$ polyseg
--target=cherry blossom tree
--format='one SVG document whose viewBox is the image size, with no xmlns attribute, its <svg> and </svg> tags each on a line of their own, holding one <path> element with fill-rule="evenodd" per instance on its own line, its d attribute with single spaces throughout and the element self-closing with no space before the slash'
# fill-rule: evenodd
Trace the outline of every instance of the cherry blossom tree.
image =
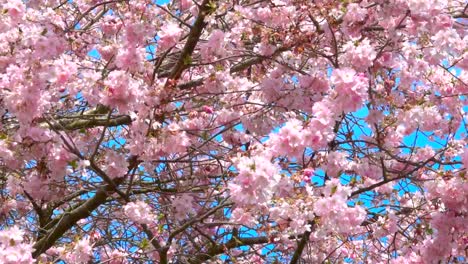
<svg viewBox="0 0 468 264">
<path fill-rule="evenodd" d="M 150 0 L 0 0 L 0 263 L 443 263 L 466 261 L 468 238 L 467 126 L 468 64 L 468 4 L 463 0 L 173 0 L 165 4 Z"/>
</svg>

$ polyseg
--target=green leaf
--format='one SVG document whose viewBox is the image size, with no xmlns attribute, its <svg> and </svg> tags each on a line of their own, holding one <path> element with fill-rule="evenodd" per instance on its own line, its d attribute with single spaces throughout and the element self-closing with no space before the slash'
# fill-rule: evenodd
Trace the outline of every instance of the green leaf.
<svg viewBox="0 0 468 264">
<path fill-rule="evenodd" d="M 256 170 L 256 166 L 255 162 L 251 164 L 250 163 L 249 168 L 254 171 Z"/>
<path fill-rule="evenodd" d="M 141 247 L 139 248 L 146 249 L 149 245 L 149 240 L 148 242 L 147 238 L 143 238 L 139 246 Z"/>
<path fill-rule="evenodd" d="M 78 165 L 76 160 L 72 160 L 74 161 L 69 162 L 69 165 L 74 169 L 75 169 L 79 166 Z"/>
<path fill-rule="evenodd" d="M 184 65 L 190 65 L 192 62 L 192 57 L 189 55 L 188 55 L 184 57 L 183 61 Z"/>
<path fill-rule="evenodd" d="M 164 218 L 164 213 L 163 215 L 162 213 L 158 215 L 157 220 L 160 220 Z"/>
<path fill-rule="evenodd" d="M 463 171 L 459 173 L 460 177 L 463 179 L 467 178 L 466 177 L 466 171 Z"/>
<path fill-rule="evenodd" d="M 431 228 L 427 228 L 426 230 L 427 234 L 432 235 L 434 232 L 435 231 Z"/>
<path fill-rule="evenodd" d="M 243 245 L 244 243 L 238 239 L 238 238 L 234 236 L 233 238 L 238 244 Z"/>
<path fill-rule="evenodd" d="M 215 70 L 218 71 L 223 71 L 224 69 L 224 68 L 221 64 L 217 64 L 215 67 Z"/>
<path fill-rule="evenodd" d="M 210 1 L 208 4 L 208 14 L 214 13 L 216 11 L 217 7 L 216 2 L 214 1 Z"/>
<path fill-rule="evenodd" d="M 210 136 L 209 132 L 205 131 L 201 134 L 202 139 L 206 141 L 207 140 L 211 137 Z"/>
</svg>

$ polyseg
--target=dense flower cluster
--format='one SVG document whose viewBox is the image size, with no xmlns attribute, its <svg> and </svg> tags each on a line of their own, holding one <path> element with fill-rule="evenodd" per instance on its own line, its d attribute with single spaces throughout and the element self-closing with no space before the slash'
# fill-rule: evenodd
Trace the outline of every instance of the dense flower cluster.
<svg viewBox="0 0 468 264">
<path fill-rule="evenodd" d="M 149 0 L 62 0 L 0 0 L 0 219 L 0 263 L 226 263 L 445 263 L 466 262 L 468 198 L 467 96 L 468 92 L 468 18 L 466 0 L 410 0 L 312 1 L 274 0 L 270 1 L 184 0 L 159 1 Z"/>
<path fill-rule="evenodd" d="M 269 201 L 273 195 L 276 187 L 280 180 L 279 170 L 279 166 L 270 162 L 270 161 L 267 157 L 259 156 L 253 157 L 255 158 L 241 157 L 236 161 L 236 167 L 238 171 L 237 176 L 229 186 L 233 198 L 239 206 L 259 205 Z"/>
<path fill-rule="evenodd" d="M 2 231 L 0 231 L 0 262 L 7 264 L 16 264 L 14 263 L 22 264 L 26 264 L 33 263 L 34 261 L 31 254 L 32 252 L 32 245 L 23 241 L 24 232 L 16 226 L 10 228 Z"/>
</svg>

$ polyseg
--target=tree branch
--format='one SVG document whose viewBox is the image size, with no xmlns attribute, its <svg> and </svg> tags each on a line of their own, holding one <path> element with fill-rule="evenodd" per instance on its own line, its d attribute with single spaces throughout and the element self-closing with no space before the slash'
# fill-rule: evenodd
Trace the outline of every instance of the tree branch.
<svg viewBox="0 0 468 264">
<path fill-rule="evenodd" d="M 124 182 L 125 176 L 114 180 L 113 185 L 106 185 L 97 190 L 96 194 L 78 207 L 70 212 L 65 212 L 60 218 L 54 228 L 48 231 L 47 234 L 34 244 L 33 247 L 35 251 L 32 254 L 33 258 L 36 258 L 53 246 L 57 240 L 61 238 L 63 234 L 69 230 L 80 220 L 89 217 L 93 211 L 106 202 L 108 197 L 114 192 L 116 187 Z M 139 164 L 136 156 L 131 156 L 129 159 L 129 171 Z"/>
<path fill-rule="evenodd" d="M 64 213 L 56 226 L 51 230 L 42 238 L 33 245 L 33 247 L 35 250 L 32 254 L 33 258 L 36 258 L 53 246 L 57 240 L 61 238 L 63 234 L 76 224 L 80 220 L 89 217 L 93 211 L 106 202 L 108 196 L 108 193 L 112 191 L 113 187 L 109 185 L 106 185 L 98 190 L 94 196 L 88 200 L 82 205 L 75 209 L 69 212 Z M 120 178 L 115 183 L 118 184 L 122 182 L 124 178 Z"/>
<path fill-rule="evenodd" d="M 201 264 L 215 256 L 223 253 L 228 250 L 238 247 L 243 246 L 249 246 L 259 244 L 266 244 L 271 240 L 267 237 L 261 237 L 241 238 L 232 236 L 234 237 L 231 240 L 224 244 L 216 245 L 212 246 L 206 253 L 202 253 L 198 254 L 187 262 L 193 264 Z"/>
<path fill-rule="evenodd" d="M 209 5 L 210 1 L 208 0 L 204 0 L 200 7 L 199 13 L 197 18 L 194 23 L 191 29 L 184 47 L 178 60 L 172 70 L 169 76 L 169 79 L 175 80 L 179 79 L 182 73 L 187 67 L 187 60 L 190 59 L 197 44 L 199 40 L 203 30 L 206 25 L 205 18 L 209 13 L 212 7 Z"/>
</svg>

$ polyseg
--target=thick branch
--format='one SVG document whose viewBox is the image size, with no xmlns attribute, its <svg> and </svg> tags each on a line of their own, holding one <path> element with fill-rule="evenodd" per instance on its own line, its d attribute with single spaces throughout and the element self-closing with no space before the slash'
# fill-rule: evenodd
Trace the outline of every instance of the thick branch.
<svg viewBox="0 0 468 264">
<path fill-rule="evenodd" d="M 98 190 L 94 196 L 88 200 L 82 205 L 75 209 L 70 212 L 64 213 L 58 223 L 54 228 L 47 232 L 45 236 L 35 243 L 33 247 L 36 250 L 32 253 L 33 258 L 37 258 L 55 244 L 56 241 L 62 237 L 62 235 L 75 225 L 79 220 L 89 217 L 93 211 L 101 205 L 105 203 L 108 197 L 108 193 L 112 191 L 113 187 L 109 185 L 106 185 Z M 120 184 L 123 180 L 123 178 L 115 180 L 115 184 Z"/>
<path fill-rule="evenodd" d="M 245 238 L 233 237 L 231 240 L 224 244 L 216 245 L 212 247 L 205 253 L 197 254 L 196 256 L 189 260 L 189 264 L 201 264 L 215 256 L 223 253 L 227 250 L 242 246 L 249 246 L 259 244 L 265 244 L 269 242 L 269 237 L 259 237 Z"/>
<path fill-rule="evenodd" d="M 454 14 L 453 13 L 453 18 L 457 19 L 460 18 L 468 18 L 468 14 L 464 12 L 458 12 Z"/>
<path fill-rule="evenodd" d="M 187 62 L 190 58 L 199 40 L 203 30 L 206 25 L 205 18 L 209 13 L 212 7 L 209 5 L 210 1 L 208 0 L 204 0 L 200 7 L 199 14 L 192 27 L 187 40 L 179 58 L 171 72 L 169 79 L 178 80 L 182 73 L 187 67 Z"/>
<path fill-rule="evenodd" d="M 108 107 L 101 104 L 92 109 L 85 112 L 80 115 L 64 116 L 53 116 L 50 121 L 46 118 L 42 118 L 37 120 L 40 124 L 40 126 L 60 131 L 66 130 L 67 131 L 72 131 L 82 129 L 97 127 L 99 126 L 112 127 L 124 125 L 129 125 L 132 121 L 130 116 L 126 115 L 114 116 L 109 117 L 109 111 L 112 110 Z"/>
<path fill-rule="evenodd" d="M 104 117 L 102 118 L 82 119 L 71 121 L 63 122 L 63 121 L 52 124 L 53 128 L 57 130 L 67 130 L 69 131 L 95 127 L 100 126 L 112 127 L 131 124 L 131 120 L 130 116 L 125 115 L 111 118 Z"/>
<path fill-rule="evenodd" d="M 439 150 L 439 152 L 434 155 L 430 158 L 428 159 L 424 162 L 416 166 L 411 170 L 407 172 L 403 172 L 399 175 L 396 177 L 384 179 L 384 180 L 371 185 L 357 190 L 351 193 L 350 197 L 352 197 L 372 190 L 387 183 L 405 178 L 417 171 L 428 164 L 428 163 L 433 162 L 436 156 L 444 150 Z"/>
<path fill-rule="evenodd" d="M 309 238 L 311 231 L 306 231 L 297 245 L 297 248 L 292 257 L 290 264 L 296 264 L 299 260 L 302 254 L 302 251 L 304 251 L 305 246 L 309 240 Z"/>
<path fill-rule="evenodd" d="M 113 185 L 106 185 L 97 190 L 96 194 L 78 207 L 69 212 L 65 212 L 54 227 L 47 232 L 48 233 L 32 246 L 35 250 L 32 255 L 34 259 L 38 257 L 45 252 L 54 245 L 56 241 L 60 239 L 64 233 L 71 229 L 79 220 L 89 217 L 93 211 L 106 202 L 108 197 L 115 191 L 115 188 L 124 182 L 125 178 L 124 177 L 118 178 L 113 181 Z M 136 156 L 129 157 L 129 171 L 136 167 L 139 163 Z"/>
<path fill-rule="evenodd" d="M 253 65 L 260 63 L 265 60 L 270 58 L 273 59 L 281 53 L 288 50 L 288 48 L 284 47 L 279 47 L 270 57 L 264 56 L 260 56 L 248 59 L 235 65 L 230 69 L 230 73 L 234 73 L 239 72 Z"/>
<path fill-rule="evenodd" d="M 181 226 L 175 230 L 171 233 L 168 240 L 169 242 L 170 243 L 174 237 L 181 233 L 189 227 L 195 223 L 198 222 L 202 221 L 209 216 L 213 214 L 218 210 L 224 208 L 233 204 L 234 203 L 229 203 L 225 204 L 223 203 L 211 209 L 205 213 L 200 216 L 193 219 L 185 223 Z"/>
</svg>

